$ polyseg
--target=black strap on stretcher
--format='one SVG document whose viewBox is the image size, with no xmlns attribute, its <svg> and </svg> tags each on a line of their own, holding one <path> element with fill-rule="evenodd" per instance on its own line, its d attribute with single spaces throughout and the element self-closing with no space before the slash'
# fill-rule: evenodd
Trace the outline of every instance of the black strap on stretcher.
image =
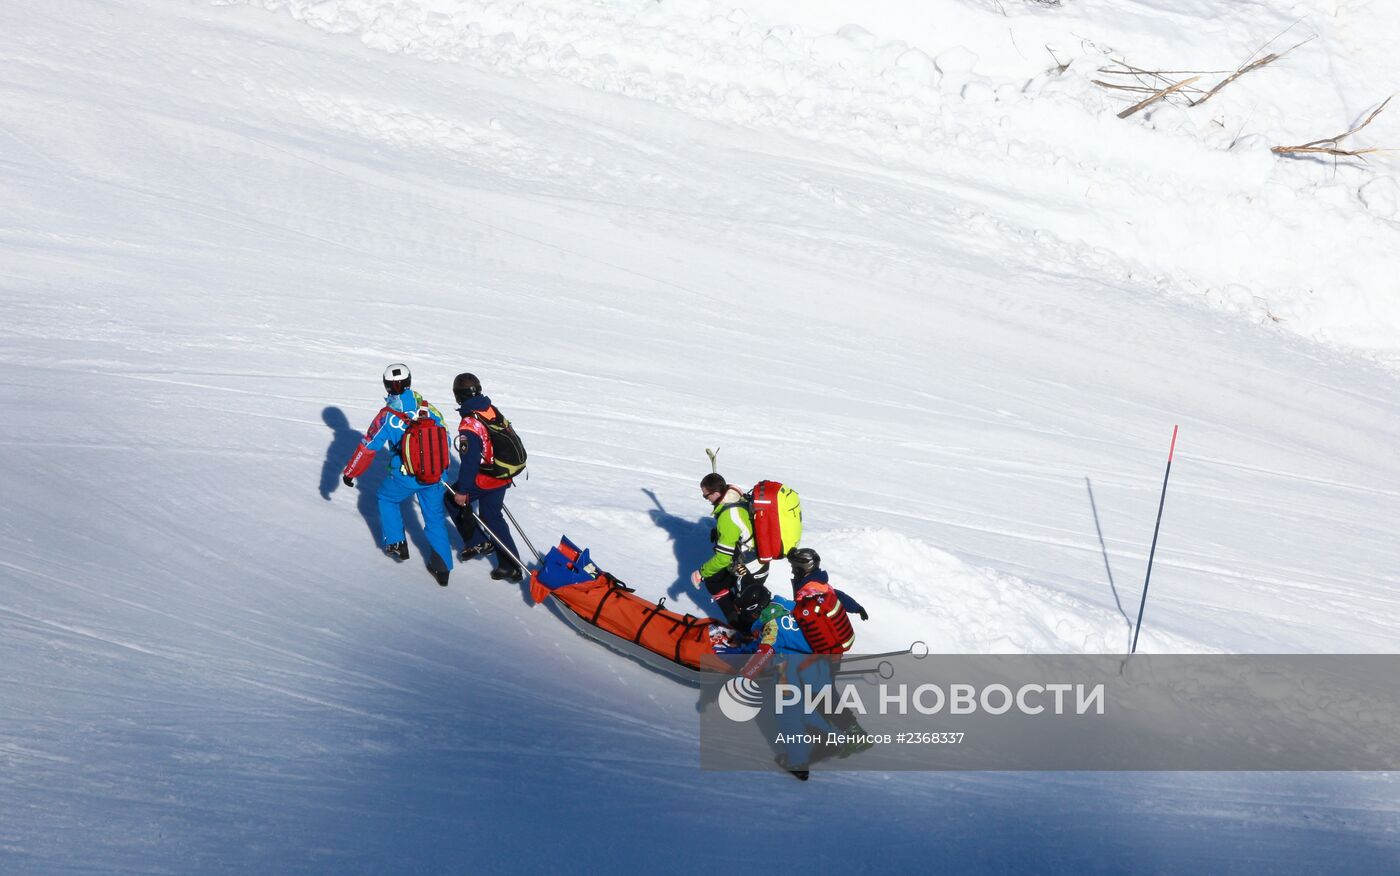
<svg viewBox="0 0 1400 876">
<path fill-rule="evenodd" d="M 640 644 L 640 640 L 646 628 L 653 619 L 664 610 L 665 600 L 663 596 L 649 611 L 644 621 L 640 624 L 638 629 L 632 640 L 633 644 Z"/>
<path fill-rule="evenodd" d="M 625 590 L 615 580 L 608 576 L 608 589 L 597 605 L 589 623 L 597 627 L 598 619 L 604 606 L 610 597 L 620 590 Z"/>
<path fill-rule="evenodd" d="M 681 663 L 680 653 L 682 645 L 688 637 L 691 630 L 703 626 L 707 626 L 712 622 L 710 618 L 701 619 L 687 613 L 681 619 L 673 621 L 670 632 L 674 632 L 677 627 L 683 625 L 684 629 L 680 636 L 676 637 L 676 645 L 673 658 L 674 662 Z"/>
</svg>

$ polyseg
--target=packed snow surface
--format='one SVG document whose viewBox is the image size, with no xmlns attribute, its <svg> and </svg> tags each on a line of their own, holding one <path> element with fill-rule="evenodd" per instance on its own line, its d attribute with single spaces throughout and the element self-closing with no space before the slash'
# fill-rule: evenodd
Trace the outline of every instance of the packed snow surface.
<svg viewBox="0 0 1400 876">
<path fill-rule="evenodd" d="M 258 0 L 246 3 L 55 0 L 0 7 L 0 293 L 7 406 L 0 562 L 0 869 L 9 872 L 415 872 L 593 867 L 698 870 L 763 865 L 946 872 L 1381 872 L 1400 868 L 1400 790 L 1386 774 L 813 774 L 699 772 L 695 691 L 598 646 L 471 561 L 441 590 L 421 566 L 427 542 L 411 523 L 412 562 L 396 566 L 377 554 L 376 471 L 348 490 L 338 475 L 378 405 L 383 365 L 407 361 L 417 389 L 446 409 L 452 375 L 471 369 L 526 439 L 531 470 L 508 503 L 538 548 L 566 533 L 643 594 L 698 613 L 711 608 L 688 575 L 708 555 L 705 447 L 735 484 L 777 477 L 802 491 L 808 543 L 872 615 L 859 629 L 861 650 L 1121 653 L 1132 633 L 1173 425 L 1181 425 L 1139 650 L 1150 652 L 1391 652 L 1400 637 L 1400 403 L 1400 170 L 1389 155 L 1285 157 L 1270 152 L 1355 128 L 1400 84 L 1400 15 L 1380 1 L 1077 0 L 472 2 L 468 0 Z M 1118 62 L 1220 81 L 1252 58 L 1298 46 L 1191 108 L 1177 95 L 1120 120 L 1141 94 L 1097 85 Z M 1355 148 L 1400 146 L 1400 107 L 1341 142 Z"/>
</svg>

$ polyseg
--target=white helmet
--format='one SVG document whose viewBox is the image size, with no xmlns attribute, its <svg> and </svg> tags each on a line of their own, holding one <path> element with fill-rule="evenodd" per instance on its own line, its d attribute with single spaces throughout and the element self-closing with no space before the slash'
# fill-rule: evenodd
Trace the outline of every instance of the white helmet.
<svg viewBox="0 0 1400 876">
<path fill-rule="evenodd" d="M 388 365 L 383 374 L 383 381 L 386 392 L 395 395 L 401 394 L 411 386 L 411 372 L 407 365 L 400 363 Z"/>
</svg>

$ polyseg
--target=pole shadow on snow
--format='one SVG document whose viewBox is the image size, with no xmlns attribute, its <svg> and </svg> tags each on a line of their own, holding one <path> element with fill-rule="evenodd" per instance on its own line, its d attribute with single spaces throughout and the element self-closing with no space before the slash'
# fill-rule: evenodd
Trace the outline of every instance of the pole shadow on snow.
<svg viewBox="0 0 1400 876">
<path fill-rule="evenodd" d="M 667 596 L 673 599 L 686 594 L 691 595 L 699 606 L 708 605 L 710 598 L 708 592 L 702 587 L 695 587 L 690 582 L 691 573 L 700 567 L 713 553 L 710 537 L 712 523 L 709 517 L 689 518 L 673 515 L 666 510 L 653 490 L 643 487 L 643 491 L 652 501 L 656 507 L 649 512 L 654 524 L 664 530 L 670 537 L 677 566 L 677 577 L 667 590 Z"/>
<path fill-rule="evenodd" d="M 1133 624 L 1132 620 L 1122 606 L 1120 597 L 1117 591 L 1108 555 L 1090 479 L 1086 475 L 1085 479 L 1088 496 L 1109 584 L 1119 612 L 1125 622 L 1130 640 Z"/>
</svg>

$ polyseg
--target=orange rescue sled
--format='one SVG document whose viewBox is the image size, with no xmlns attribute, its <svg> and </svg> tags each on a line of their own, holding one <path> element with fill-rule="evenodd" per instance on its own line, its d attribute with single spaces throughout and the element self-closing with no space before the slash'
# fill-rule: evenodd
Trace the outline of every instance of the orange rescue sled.
<svg viewBox="0 0 1400 876">
<path fill-rule="evenodd" d="M 586 549 L 580 549 L 564 537 L 558 546 L 550 550 L 540 568 L 531 573 L 531 596 L 537 604 L 552 596 L 570 610 L 564 616 L 582 632 L 652 666 L 693 681 L 699 681 L 701 672 L 732 673 L 730 665 L 718 655 L 729 653 L 735 645 L 733 629 L 711 618 L 678 613 L 664 608 L 664 599 L 655 604 L 636 595 L 630 588 L 593 564 Z"/>
</svg>

